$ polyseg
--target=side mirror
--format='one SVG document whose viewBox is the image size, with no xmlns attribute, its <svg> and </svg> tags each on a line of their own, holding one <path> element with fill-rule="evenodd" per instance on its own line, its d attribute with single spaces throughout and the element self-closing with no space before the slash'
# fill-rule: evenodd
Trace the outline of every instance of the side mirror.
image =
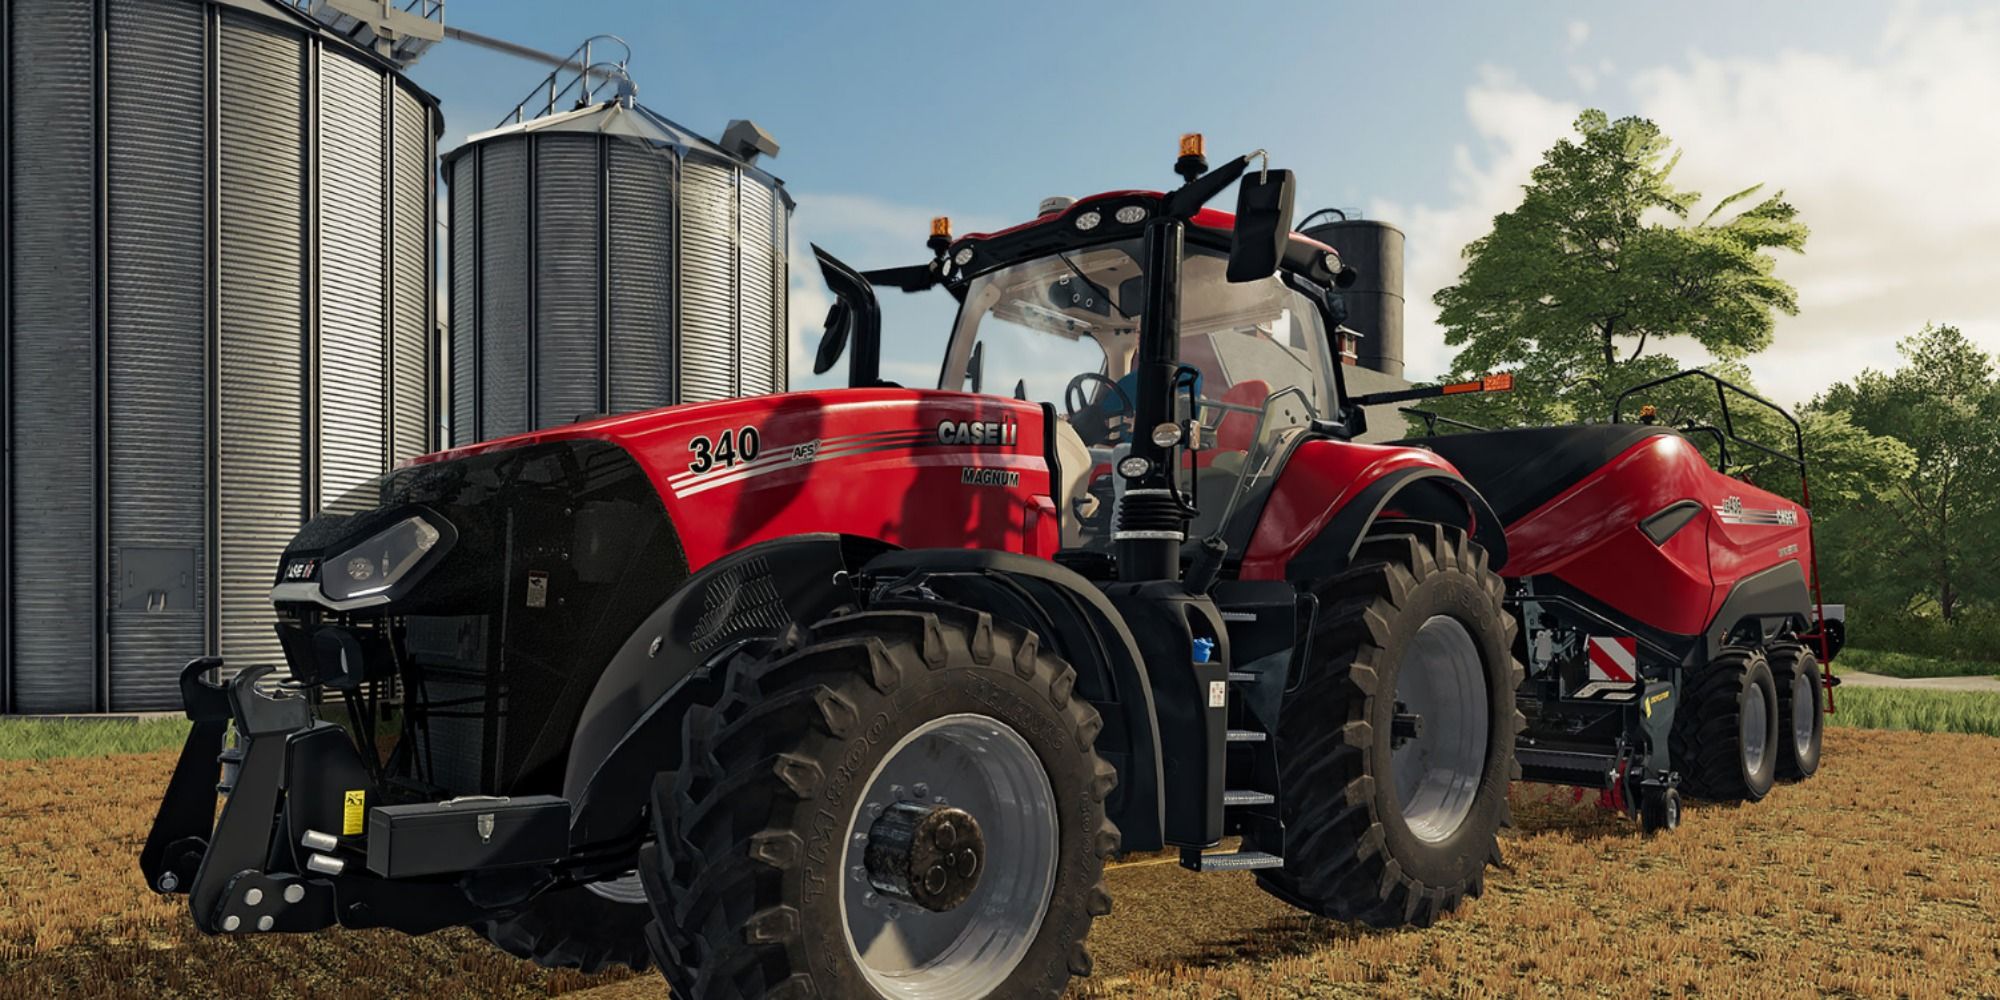
<svg viewBox="0 0 2000 1000">
<path fill-rule="evenodd" d="M 824 322 L 824 331 L 816 352 L 813 370 L 814 374 L 824 374 L 832 370 L 845 350 L 852 326 L 852 314 L 845 300 L 836 300 L 829 309 Z"/>
<path fill-rule="evenodd" d="M 1229 282 L 1248 282 L 1269 278 L 1277 271 L 1288 243 L 1293 217 L 1294 177 L 1290 170 L 1271 169 L 1263 171 L 1245 171 L 1239 184 L 1238 201 L 1226 277 Z"/>
<path fill-rule="evenodd" d="M 849 385 L 855 387 L 880 385 L 880 309 L 867 278 L 817 246 L 811 247 L 821 267 L 823 277 L 836 298 L 827 315 L 825 332 L 815 356 L 814 374 L 823 374 L 831 370 L 852 341 L 852 356 L 849 363 Z"/>
<path fill-rule="evenodd" d="M 983 380 L 983 361 L 984 341 L 975 342 L 966 370 L 966 377 L 970 384 L 969 391 L 975 394 L 981 392 Z"/>
</svg>

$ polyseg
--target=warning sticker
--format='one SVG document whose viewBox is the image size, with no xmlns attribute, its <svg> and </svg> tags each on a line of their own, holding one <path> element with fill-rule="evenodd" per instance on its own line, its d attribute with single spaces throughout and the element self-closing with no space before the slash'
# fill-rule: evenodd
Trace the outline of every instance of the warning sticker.
<svg viewBox="0 0 2000 1000">
<path fill-rule="evenodd" d="M 546 608 L 547 602 L 549 576 L 547 572 L 533 571 L 528 574 L 526 603 L 528 608 Z"/>
<path fill-rule="evenodd" d="M 344 794 L 342 833 L 345 836 L 361 835 L 365 828 L 365 808 L 366 794 L 365 790 L 347 790 Z"/>
<path fill-rule="evenodd" d="M 1227 693 L 1226 681 L 1210 681 L 1209 690 L 1208 705 L 1210 709 L 1226 707 Z"/>
</svg>

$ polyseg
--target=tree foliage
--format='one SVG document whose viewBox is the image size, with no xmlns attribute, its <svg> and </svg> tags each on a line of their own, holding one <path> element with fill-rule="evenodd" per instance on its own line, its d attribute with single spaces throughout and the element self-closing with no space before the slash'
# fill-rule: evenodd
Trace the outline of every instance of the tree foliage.
<svg viewBox="0 0 2000 1000">
<path fill-rule="evenodd" d="M 2000 605 L 2000 600 L 2000 442 L 2000 386 L 1993 360 L 1953 326 L 1929 326 L 1897 345 L 1904 362 L 1894 373 L 1866 370 L 1849 382 L 1836 384 L 1814 401 L 1809 411 L 1830 420 L 1841 419 L 1861 432 L 1897 440 L 1908 458 L 1873 491 L 1839 499 L 1821 518 L 1823 565 L 1829 581 L 1887 606 L 1935 614 L 1950 622 L 1968 607 Z"/>
<path fill-rule="evenodd" d="M 1678 157 L 1656 124 L 1638 117 L 1610 119 L 1594 109 L 1576 119 L 1576 137 L 1559 140 L 1533 172 L 1519 207 L 1495 217 L 1493 231 L 1465 247 L 1461 280 L 1435 294 L 1448 344 L 1461 347 L 1452 364 L 1455 378 L 1505 369 L 1516 371 L 1518 389 L 1512 397 L 1455 400 L 1440 409 L 1473 422 L 1534 423 L 1608 419 L 1611 399 L 1623 389 L 1677 369 L 1672 359 L 1645 353 L 1669 337 L 1688 337 L 1717 359 L 1735 361 L 1768 346 L 1775 312 L 1796 313 L 1796 292 L 1774 274 L 1774 250 L 1802 251 L 1808 232 L 1780 191 L 1725 218 L 1724 213 L 1757 198 L 1762 185 L 1753 185 L 1720 200 L 1694 223 L 1699 194 L 1675 188 L 1670 178 Z"/>
</svg>

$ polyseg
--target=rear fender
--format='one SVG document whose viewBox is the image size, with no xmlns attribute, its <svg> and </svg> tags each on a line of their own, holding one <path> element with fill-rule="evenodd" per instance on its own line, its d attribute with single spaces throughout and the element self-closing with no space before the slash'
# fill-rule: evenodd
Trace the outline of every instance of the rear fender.
<svg viewBox="0 0 2000 1000">
<path fill-rule="evenodd" d="M 792 536 L 753 545 L 707 564 L 662 603 L 626 641 L 603 671 L 580 715 L 566 769 L 562 795 L 574 805 L 571 844 L 599 844 L 637 835 L 654 775 L 680 766 L 682 717 L 697 693 L 689 684 L 711 679 L 703 668 L 718 666 L 746 643 L 777 636 L 794 623 L 812 624 L 855 596 L 840 577 L 890 547 L 874 539 L 828 533 Z"/>
<path fill-rule="evenodd" d="M 898 588 L 920 585 L 944 600 L 983 611 L 1031 631 L 1077 671 L 1076 693 L 1096 707 L 1104 723 L 1096 744 L 1098 753 L 1117 768 L 1119 779 L 1106 808 L 1120 829 L 1123 851 L 1150 850 L 1162 846 L 1164 796 L 1161 746 L 1152 686 L 1138 642 L 1109 598 L 1089 580 L 1060 564 L 1020 554 L 988 550 L 931 549 L 890 552 L 869 562 L 863 571 L 879 583 L 893 581 Z"/>
<path fill-rule="evenodd" d="M 1291 580 L 1322 579 L 1343 572 L 1377 521 L 1395 519 L 1444 523 L 1463 529 L 1487 551 L 1489 568 L 1497 571 L 1507 560 L 1507 544 L 1502 525 L 1485 499 L 1468 483 L 1448 469 L 1419 465 L 1386 472 L 1355 493 L 1328 518 L 1321 529 L 1285 563 L 1284 577 Z"/>
</svg>

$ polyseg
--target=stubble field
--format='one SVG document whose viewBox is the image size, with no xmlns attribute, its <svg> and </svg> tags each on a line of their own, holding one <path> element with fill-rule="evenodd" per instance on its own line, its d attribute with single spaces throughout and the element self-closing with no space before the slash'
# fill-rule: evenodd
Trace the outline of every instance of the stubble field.
<svg viewBox="0 0 2000 1000">
<path fill-rule="evenodd" d="M 1373 931 L 1302 917 L 1258 891 L 1248 875 L 1193 876 L 1164 858 L 1127 858 L 1109 875 L 1116 906 L 1091 937 L 1098 973 L 1073 991 L 1080 997 L 1609 996 L 2000 997 L 2000 738 L 1833 728 L 1828 731 L 1825 770 L 1807 784 L 1782 786 L 1756 807 L 1694 805 L 1677 834 L 1645 840 L 1628 823 L 1556 789 L 1517 787 L 1517 828 L 1504 841 L 1505 867 L 1490 873 L 1485 894 L 1428 931 Z M 207 938 L 192 929 L 180 898 L 160 899 L 142 885 L 133 859 L 173 756 L 158 754 L 0 763 L 0 997 L 526 997 L 586 991 L 590 1000 L 665 996 L 657 976 L 596 978 L 535 970 L 460 930 L 414 939 L 387 932 L 333 932 L 303 937 Z"/>
</svg>

